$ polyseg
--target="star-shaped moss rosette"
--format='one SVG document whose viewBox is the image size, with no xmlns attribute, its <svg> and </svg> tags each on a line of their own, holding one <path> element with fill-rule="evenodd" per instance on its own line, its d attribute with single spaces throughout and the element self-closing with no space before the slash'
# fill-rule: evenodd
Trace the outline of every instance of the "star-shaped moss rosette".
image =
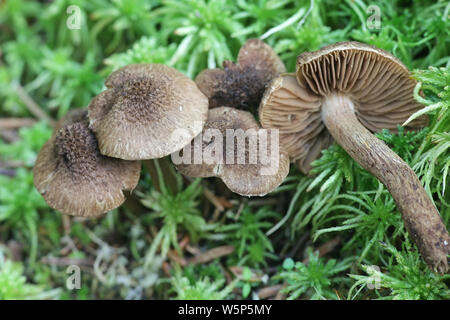
<svg viewBox="0 0 450 320">
<path fill-rule="evenodd" d="M 280 74 L 286 71 L 284 64 L 271 47 L 258 39 L 248 39 L 241 48 L 238 55 L 237 62 L 227 61 L 223 61 L 223 69 L 208 69 L 201 72 L 196 78 L 196 82 L 199 89 L 209 98 L 209 107 L 213 108 L 225 106 L 248 111 L 255 113 L 258 107 L 264 92 L 271 80 Z"/>
</svg>

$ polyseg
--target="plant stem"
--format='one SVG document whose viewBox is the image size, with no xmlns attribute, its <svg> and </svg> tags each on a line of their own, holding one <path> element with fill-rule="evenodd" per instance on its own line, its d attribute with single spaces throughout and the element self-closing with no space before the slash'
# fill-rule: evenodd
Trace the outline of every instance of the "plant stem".
<svg viewBox="0 0 450 320">
<path fill-rule="evenodd" d="M 178 189 L 176 178 L 174 174 L 170 169 L 171 164 L 167 157 L 163 157 L 165 158 L 145 160 L 142 161 L 143 165 L 147 168 L 151 177 L 153 185 L 157 191 L 164 191 L 161 189 L 169 188 L 170 192 L 175 193 L 179 190 Z M 161 180 L 156 167 L 155 161 L 158 161 L 160 166 L 164 180 Z"/>
<path fill-rule="evenodd" d="M 48 122 L 52 127 L 55 123 L 55 121 L 34 101 L 20 84 L 16 84 L 14 88 L 16 93 L 18 96 L 23 102 L 29 111 L 40 120 Z"/>
<path fill-rule="evenodd" d="M 431 268 L 441 273 L 448 272 L 447 256 L 450 252 L 450 237 L 439 213 L 412 169 L 394 152 L 382 141 L 378 139 L 359 122 L 354 111 L 354 105 L 350 98 L 344 95 L 332 94 L 324 99 L 322 107 L 322 118 L 327 128 L 337 143 L 343 147 L 351 157 L 383 183 L 392 195 L 402 216 L 406 228 L 418 247 L 424 259 Z"/>
</svg>

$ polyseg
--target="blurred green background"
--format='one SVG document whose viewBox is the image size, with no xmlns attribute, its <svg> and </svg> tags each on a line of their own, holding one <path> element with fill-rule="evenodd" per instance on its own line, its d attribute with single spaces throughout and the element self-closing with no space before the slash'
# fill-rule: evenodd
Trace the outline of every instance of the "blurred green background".
<svg viewBox="0 0 450 320">
<path fill-rule="evenodd" d="M 245 198 L 229 193 L 216 179 L 186 180 L 176 173 L 167 161 L 159 161 L 173 171 L 170 190 L 162 191 L 151 178 L 152 166 L 144 166 L 139 186 L 126 204 L 98 219 L 83 219 L 64 216 L 48 207 L 33 185 L 32 169 L 37 153 L 51 134 L 51 124 L 72 109 L 86 106 L 93 97 L 104 89 L 103 82 L 112 71 L 130 63 L 162 63 L 176 68 L 193 78 L 203 69 L 221 66 L 224 60 L 235 60 L 240 46 L 249 38 L 260 37 L 274 48 L 291 72 L 295 69 L 295 58 L 299 53 L 343 40 L 358 40 L 391 52 L 405 63 L 419 82 L 415 96 L 430 116 L 430 126 L 419 132 L 377 133 L 414 169 L 438 208 L 448 228 L 450 217 L 450 61 L 450 4 L 446 1 L 382 1 L 220 0 L 58 0 L 54 1 L 0 0 L 0 299 L 267 299 L 450 299 L 449 275 L 441 276 L 430 271 L 411 242 L 392 198 L 385 188 L 357 164 L 337 145 L 331 146 L 315 164 L 316 176 L 306 178 L 293 167 L 285 183 L 265 198 Z M 70 288 L 72 272 L 66 268 L 72 265 L 80 267 L 80 288 Z M 380 28 L 373 28 L 374 17 L 380 11 Z"/>
</svg>

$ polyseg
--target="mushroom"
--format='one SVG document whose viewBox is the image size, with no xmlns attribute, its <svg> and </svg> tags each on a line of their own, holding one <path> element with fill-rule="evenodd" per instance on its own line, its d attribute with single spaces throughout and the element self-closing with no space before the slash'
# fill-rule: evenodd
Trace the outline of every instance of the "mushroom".
<svg viewBox="0 0 450 320">
<path fill-rule="evenodd" d="M 179 171 L 186 176 L 195 177 L 219 177 L 231 191 L 246 196 L 262 196 L 272 191 L 280 185 L 289 172 L 289 158 L 286 152 L 278 148 L 278 138 L 276 130 L 262 130 L 252 114 L 245 111 L 227 107 L 209 109 L 208 118 L 201 134 L 182 150 L 182 158 L 178 153 L 172 154 L 172 159 Z"/>
<path fill-rule="evenodd" d="M 111 74 L 105 82 L 107 89 L 94 98 L 89 105 L 89 111 L 90 127 L 96 135 L 101 153 L 107 156 L 128 160 L 137 160 L 161 158 L 181 149 L 200 133 L 207 116 L 208 100 L 197 87 L 194 81 L 175 69 L 159 64 L 138 64 L 125 66 Z M 176 132 L 180 129 L 184 129 L 185 134 L 181 136 Z"/>
<path fill-rule="evenodd" d="M 238 63 L 227 61 L 223 62 L 223 69 L 208 69 L 201 72 L 196 78 L 196 82 L 199 88 L 209 99 L 209 104 L 210 108 L 225 106 L 241 109 L 253 112 L 257 110 L 262 96 L 269 82 L 280 73 L 285 72 L 285 67 L 281 60 L 269 45 L 258 39 L 248 39 L 241 48 L 238 55 Z"/>
<path fill-rule="evenodd" d="M 318 51 L 302 53 L 298 58 L 296 75 L 286 74 L 274 79 L 261 101 L 259 113 L 261 123 L 264 128 L 279 128 L 281 145 L 285 147 L 291 157 L 306 174 L 309 170 L 311 161 L 319 155 L 318 151 L 330 144 L 330 136 L 349 153 L 349 155 L 384 184 L 392 195 L 403 218 L 406 227 L 430 267 L 441 272 L 448 271 L 447 256 L 450 252 L 450 237 L 437 210 L 412 169 L 394 152 L 385 143 L 378 139 L 371 133 L 385 128 L 393 130 L 414 112 L 422 108 L 413 98 L 413 90 L 416 84 L 406 67 L 397 59 L 387 52 L 358 42 L 344 42 L 325 47 Z M 423 117 L 409 123 L 410 128 L 417 128 L 426 125 L 427 119 Z"/>
<path fill-rule="evenodd" d="M 87 112 L 81 109 L 77 109 L 58 122 L 53 135 L 43 147 L 39 153 L 33 170 L 35 187 L 42 195 L 49 206 L 66 214 L 87 217 L 93 217 L 101 215 L 121 205 L 125 199 L 123 191 L 135 189 L 140 175 L 140 163 L 136 161 L 128 161 L 106 157 L 99 152 L 95 136 L 88 126 Z"/>
</svg>

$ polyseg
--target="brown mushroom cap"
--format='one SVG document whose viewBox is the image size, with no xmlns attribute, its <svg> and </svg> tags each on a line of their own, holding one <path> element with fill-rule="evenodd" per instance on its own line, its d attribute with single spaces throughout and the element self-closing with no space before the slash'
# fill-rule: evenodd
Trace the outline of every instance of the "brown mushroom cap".
<svg viewBox="0 0 450 320">
<path fill-rule="evenodd" d="M 224 61 L 223 64 L 224 69 L 208 69 L 203 71 L 197 76 L 196 81 L 199 88 L 209 99 L 210 108 L 225 106 L 252 111 L 256 110 L 263 94 L 269 82 L 280 73 L 285 72 L 285 67 L 281 60 L 269 45 L 258 39 L 249 39 L 241 48 L 238 55 L 238 62 Z"/>
<path fill-rule="evenodd" d="M 46 202 L 53 208 L 67 214 L 88 217 L 98 216 L 120 206 L 125 200 L 123 190 L 132 190 L 137 185 L 140 173 L 140 163 L 136 161 L 126 161 L 107 157 L 100 154 L 95 136 L 89 128 L 87 118 L 79 121 L 79 114 L 72 113 L 59 122 L 63 125 L 43 147 L 39 153 L 33 170 L 34 178 L 34 183 L 37 189 L 43 196 Z"/>
<path fill-rule="evenodd" d="M 332 140 L 322 122 L 321 109 L 324 97 L 332 93 L 345 94 L 353 101 L 356 115 L 361 123 L 373 133 L 382 129 L 397 130 L 397 125 L 406 121 L 411 114 L 423 107 L 414 100 L 412 92 L 416 83 L 405 66 L 397 59 L 387 52 L 368 45 L 356 42 L 344 42 L 331 45 L 314 52 L 304 52 L 298 57 L 296 78 L 291 74 L 282 75 L 272 81 L 261 102 L 259 113 L 262 126 L 266 128 L 280 128 L 280 141 L 288 152 L 291 158 L 305 174 L 310 171 L 310 163 L 320 155 L 319 149 L 328 147 Z M 408 124 L 408 129 L 416 129 L 427 125 L 427 117 L 421 117 Z M 310 150 L 314 150 L 314 155 L 310 155 Z"/>
<path fill-rule="evenodd" d="M 99 143 L 101 153 L 108 156 L 128 160 L 134 160 L 160 158 L 182 148 L 200 133 L 207 116 L 208 100 L 201 92 L 193 81 L 177 70 L 160 64 L 138 64 L 124 67 L 111 74 L 105 83 L 108 89 L 100 94 L 91 101 L 89 109 L 90 128 L 94 131 Z M 185 135 L 175 134 L 178 129 L 185 129 Z"/>
<path fill-rule="evenodd" d="M 249 151 L 250 139 L 257 139 L 261 128 L 251 113 L 227 107 L 220 107 L 209 110 L 208 119 L 201 135 L 195 138 L 191 143 L 190 148 L 192 162 L 195 156 L 195 144 L 197 139 L 201 139 L 201 148 L 204 153 L 208 150 L 212 150 L 222 147 L 223 161 L 218 158 L 209 163 L 202 158 L 201 164 L 180 164 L 176 165 L 177 169 L 185 175 L 193 177 L 220 177 L 227 187 L 232 191 L 241 195 L 250 196 L 262 196 L 272 191 L 280 185 L 289 172 L 289 159 L 287 153 L 281 149 L 276 154 L 270 151 L 272 130 L 268 130 L 267 135 L 267 155 L 271 155 L 268 163 L 263 163 L 258 155 L 256 162 L 251 163 L 250 157 L 252 156 Z M 238 150 L 237 139 L 234 140 L 234 152 L 227 148 L 227 129 L 242 130 L 249 135 L 245 140 L 245 159 L 244 163 L 238 164 Z M 221 133 L 222 140 L 208 138 L 205 133 L 213 131 Z M 266 169 L 278 162 L 278 167 L 270 174 L 261 174 Z M 233 164 L 229 163 L 232 158 Z M 216 154 L 211 153 L 214 157 Z"/>
</svg>

